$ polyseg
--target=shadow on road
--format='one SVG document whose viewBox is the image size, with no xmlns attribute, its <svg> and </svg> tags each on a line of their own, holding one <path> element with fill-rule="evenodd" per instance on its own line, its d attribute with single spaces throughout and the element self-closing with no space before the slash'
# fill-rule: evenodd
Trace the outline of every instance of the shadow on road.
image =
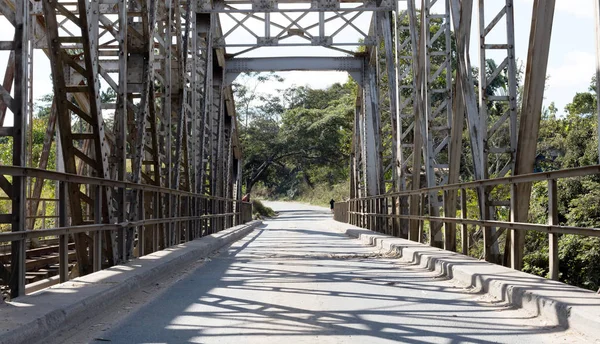
<svg viewBox="0 0 600 344">
<path fill-rule="evenodd" d="M 526 326 L 532 317 L 523 312 L 507 323 L 503 312 L 509 310 L 504 304 L 483 303 L 474 296 L 427 271 L 410 264 L 401 265 L 396 260 L 383 257 L 372 249 L 327 228 L 328 216 L 310 211 L 280 210 L 280 217 L 272 220 L 223 252 L 208 264 L 174 286 L 160 298 L 145 306 L 135 315 L 104 337 L 113 341 L 177 343 L 259 343 L 287 341 L 291 343 L 353 342 L 456 343 L 467 342 L 494 343 L 519 336 L 541 334 L 548 335 L 564 330 L 550 326 Z M 298 219 L 298 228 L 291 228 L 290 219 Z M 323 221 L 315 228 L 311 221 Z"/>
</svg>

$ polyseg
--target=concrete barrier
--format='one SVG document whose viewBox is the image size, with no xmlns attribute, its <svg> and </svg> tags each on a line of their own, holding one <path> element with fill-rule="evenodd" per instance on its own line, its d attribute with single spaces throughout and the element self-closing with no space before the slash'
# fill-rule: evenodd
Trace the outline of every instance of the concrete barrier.
<svg viewBox="0 0 600 344">
<path fill-rule="evenodd" d="M 119 265 L 56 285 L 34 294 L 17 298 L 0 306 L 0 343 L 6 344 L 29 343 L 41 340 L 68 322 L 79 318 L 83 320 L 88 318 L 99 309 L 114 303 L 126 296 L 130 292 L 158 280 L 167 274 L 187 266 L 246 235 L 259 225 L 262 221 L 253 221 L 246 224 L 227 229 L 214 234 L 141 257 L 125 264 Z"/>
<path fill-rule="evenodd" d="M 461 254 L 382 234 L 340 222 L 335 222 L 336 229 L 342 231 L 348 236 L 357 238 L 366 244 L 377 247 L 386 252 L 396 254 L 401 260 L 413 263 L 453 279 L 465 286 L 473 287 L 496 298 L 528 311 L 552 324 L 580 332 L 593 340 L 600 341 L 600 296 L 593 292 L 559 282 L 543 278 L 505 267 L 468 257 Z"/>
</svg>

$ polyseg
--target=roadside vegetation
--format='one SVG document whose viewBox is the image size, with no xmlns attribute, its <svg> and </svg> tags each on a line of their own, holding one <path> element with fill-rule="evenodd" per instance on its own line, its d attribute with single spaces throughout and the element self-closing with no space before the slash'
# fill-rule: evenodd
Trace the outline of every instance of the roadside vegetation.
<svg viewBox="0 0 600 344">
<path fill-rule="evenodd" d="M 253 215 L 253 219 L 262 219 L 276 216 L 278 214 L 271 208 L 266 206 L 259 200 L 253 200 L 252 202 L 253 210 L 252 208 Z"/>
<path fill-rule="evenodd" d="M 235 86 L 242 144 L 244 148 L 244 188 L 253 198 L 298 201 L 327 207 L 331 198 L 337 202 L 349 199 L 349 165 L 357 85 L 350 79 L 344 84 L 335 84 L 326 89 L 318 90 L 302 86 L 282 90 L 274 95 L 251 92 L 248 83 L 260 83 L 270 78 L 279 79 L 275 74 L 265 76 L 249 75 Z M 562 115 L 553 103 L 543 110 L 535 171 L 541 172 L 597 164 L 597 140 L 596 96 L 593 79 L 589 90 L 576 94 Z M 560 281 L 596 291 L 600 286 L 600 238 L 561 235 L 559 239 Z M 559 180 L 559 222 L 564 225 L 600 228 L 600 175 Z M 524 271 L 544 277 L 548 276 L 548 237 L 542 233 L 528 232 L 525 250 Z M 548 198 L 546 183 L 534 183 L 529 218 L 531 223 L 546 223 Z M 482 258 L 482 233 L 472 231 L 469 252 L 475 258 Z M 472 166 L 468 153 L 463 153 L 461 165 L 461 181 L 473 181 Z M 475 194 L 468 203 L 469 217 L 475 218 L 478 213 Z M 508 219 L 508 208 L 498 207 L 496 217 L 500 219 Z M 504 92 L 506 85 L 500 83 L 488 91 L 493 94 Z M 499 189 L 496 198 L 508 201 L 508 190 Z M 504 252 L 507 239 L 505 232 L 499 239 L 501 253 Z M 469 152 L 468 139 L 464 139 L 464 152 Z M 490 70 L 494 70 L 495 62 L 489 61 Z M 499 160 L 497 166 L 504 166 Z M 489 176 L 494 177 L 495 170 Z"/>
</svg>

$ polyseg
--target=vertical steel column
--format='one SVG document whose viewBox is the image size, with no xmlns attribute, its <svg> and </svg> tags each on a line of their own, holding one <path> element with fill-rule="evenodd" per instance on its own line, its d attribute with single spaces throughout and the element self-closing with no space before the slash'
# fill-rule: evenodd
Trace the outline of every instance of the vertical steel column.
<svg viewBox="0 0 600 344">
<path fill-rule="evenodd" d="M 128 0 L 119 0 L 118 5 L 118 19 L 119 27 L 116 35 L 119 51 L 119 65 L 117 93 L 117 106 L 115 114 L 115 132 L 116 146 L 113 150 L 117 174 L 116 178 L 120 181 L 127 181 L 127 147 L 128 133 L 129 129 L 127 125 L 129 112 L 127 103 L 128 101 L 127 97 L 128 93 L 127 86 L 129 77 L 128 72 L 129 61 L 128 46 Z M 126 189 L 122 188 L 118 188 L 115 193 L 116 210 L 118 215 L 118 221 L 123 222 L 128 218 L 127 209 L 127 204 Z M 128 249 L 127 240 L 133 242 L 132 238 L 128 238 L 127 229 L 123 228 L 117 232 L 118 249 L 120 262 L 127 261 L 128 257 Z M 94 11 L 99 11 L 99 6 L 98 2 L 94 2 Z"/>
<path fill-rule="evenodd" d="M 59 282 L 63 283 L 69 280 L 68 252 L 68 235 L 64 234 L 59 236 Z M 66 227 L 67 225 L 68 212 L 67 209 L 67 187 L 65 182 L 61 181 L 59 184 L 59 190 L 58 188 L 59 196 L 58 204 L 59 210 L 59 227 Z"/>
<path fill-rule="evenodd" d="M 456 71 L 456 79 L 454 91 L 454 96 L 452 100 L 452 123 L 450 133 L 450 137 L 448 157 L 449 168 L 448 175 L 448 184 L 454 184 L 460 182 L 460 170 L 462 150 L 462 138 L 464 129 L 465 115 L 466 109 L 463 85 L 471 85 L 468 87 L 473 87 L 469 80 L 467 75 L 463 75 L 462 69 L 458 67 Z M 470 65 L 469 56 L 467 49 L 470 36 L 472 13 L 472 0 L 459 1 L 457 0 L 451 0 L 450 4 L 456 41 L 456 53 L 458 66 Z M 444 215 L 447 217 L 456 217 L 458 190 L 448 190 L 446 194 L 444 208 Z M 452 251 L 456 251 L 456 224 L 452 223 L 445 223 L 444 248 Z M 466 247 L 463 236 L 463 247 Z M 465 229 L 463 225 L 463 235 L 465 235 Z M 461 212 L 464 210 L 461 202 Z"/>
<path fill-rule="evenodd" d="M 449 136 L 452 117 L 452 93 L 451 89 L 452 81 L 451 60 L 449 0 L 444 0 L 443 13 L 432 13 L 432 7 L 437 1 L 425 0 L 425 20 L 422 27 L 424 39 L 425 63 L 425 120 L 422 126 L 426 140 L 424 151 L 427 183 L 428 187 L 445 184 L 447 180 Z M 443 247 L 443 239 L 441 230 L 442 222 L 431 222 L 430 233 L 432 246 Z M 442 205 L 439 200 L 439 194 L 431 192 L 429 196 L 430 212 L 431 216 L 439 216 Z M 432 32 L 434 27 L 439 26 L 437 32 Z"/>
<path fill-rule="evenodd" d="M 362 97 L 360 91 L 358 93 L 354 109 L 354 119 L 352 141 L 352 146 L 350 168 L 351 177 L 350 190 L 350 198 L 352 199 L 360 197 L 363 195 L 362 187 L 364 186 L 361 176 L 362 166 L 362 146 L 361 142 L 362 128 L 361 114 L 362 100 L 361 102 Z"/>
<path fill-rule="evenodd" d="M 502 166 L 502 168 L 494 171 L 492 177 L 502 177 L 514 169 L 516 151 L 517 115 L 516 110 L 517 104 L 516 69 L 514 45 L 514 23 L 513 0 L 506 0 L 504 6 L 488 25 L 485 20 L 485 0 L 479 0 L 480 69 L 479 76 L 480 131 L 483 137 L 484 146 L 483 157 L 483 174 L 484 179 L 490 178 L 490 168 L 494 166 Z M 490 238 L 495 238 L 497 229 L 493 227 L 485 227 L 484 232 L 485 259 L 497 263 L 501 263 L 498 241 L 490 242 Z M 507 40 L 505 44 L 488 44 L 486 40 L 487 36 L 503 18 L 505 22 Z M 483 219 L 492 220 L 496 218 L 495 202 L 490 199 L 490 189 L 485 189 L 483 195 L 483 208 L 481 212 Z M 488 70 L 487 50 L 497 50 L 506 51 L 506 58 L 493 70 Z M 508 81 L 508 88 L 506 94 L 500 95 L 491 94 L 490 87 L 503 75 Z M 496 161 L 490 163 L 489 159 L 490 153 L 494 156 Z M 503 113 L 497 113 L 493 110 L 502 108 Z M 499 137 L 501 142 L 496 142 Z"/>
<path fill-rule="evenodd" d="M 222 145 L 223 139 L 224 115 L 223 80 L 223 69 L 217 65 L 213 65 L 212 80 L 211 89 L 212 87 L 212 102 L 210 110 L 210 145 L 211 149 L 210 162 L 210 194 L 214 197 L 222 197 L 222 192 L 223 174 L 222 165 L 223 149 Z M 220 219 L 215 217 L 210 220 L 211 233 L 215 233 L 220 230 L 219 226 L 221 222 Z M 220 206 L 220 202 L 212 198 L 210 210 L 210 214 L 217 214 L 221 211 Z"/>
<path fill-rule="evenodd" d="M 145 246 L 146 244 L 146 233 L 144 224 L 137 227 L 138 247 L 138 251 L 137 258 L 143 256 L 146 250 Z M 136 194 L 139 199 L 137 204 L 138 208 L 137 220 L 141 221 L 145 220 L 144 201 L 144 192 L 140 190 Z"/>
<path fill-rule="evenodd" d="M 523 99 L 516 155 L 514 175 L 532 173 L 535 157 L 540 122 L 548 59 L 555 4 L 555 0 L 548 0 L 544 1 L 534 0 L 531 31 L 525 78 Z M 529 205 L 531 194 L 531 183 L 522 183 L 517 186 L 516 195 L 516 209 L 510 211 L 515 213 L 515 222 L 526 222 L 528 217 Z M 511 231 L 511 243 L 512 257 L 511 264 L 514 269 L 521 270 L 525 237 L 523 231 Z"/>
<path fill-rule="evenodd" d="M 467 255 L 469 254 L 469 233 L 467 224 L 461 224 L 461 238 L 462 254 Z M 461 219 L 468 219 L 467 202 L 467 191 L 465 188 L 461 188 L 460 206 L 461 212 Z"/>
<path fill-rule="evenodd" d="M 102 231 L 94 231 L 92 239 L 93 239 L 93 271 L 96 272 L 102 269 Z M 96 186 L 95 189 L 94 217 L 94 223 L 99 224 L 103 222 L 102 217 L 102 186 Z"/>
<path fill-rule="evenodd" d="M 362 138 L 361 142 L 362 146 L 363 166 L 362 166 L 366 192 L 366 196 L 374 196 L 381 193 L 382 183 L 382 178 L 380 178 L 381 170 L 381 161 L 380 157 L 381 153 L 379 135 L 379 113 L 377 105 L 377 94 L 375 85 L 376 79 L 375 68 L 366 60 L 364 66 L 365 70 L 362 90 L 363 96 L 363 101 L 361 117 L 362 126 L 361 129 Z"/>
<path fill-rule="evenodd" d="M 400 5 L 398 2 L 397 7 L 399 12 L 395 21 L 395 52 L 396 62 L 397 96 L 396 130 L 398 137 L 396 158 L 397 162 L 396 191 L 406 190 L 412 164 L 413 156 L 415 150 L 414 143 L 414 131 L 415 119 L 414 115 L 415 81 L 413 67 L 413 51 L 417 48 L 410 31 L 417 31 L 417 27 L 411 27 L 408 8 L 400 12 Z M 398 200 L 399 214 L 408 215 L 407 201 L 407 197 L 400 197 Z M 400 237 L 408 238 L 409 221 L 405 220 L 400 220 Z M 408 3 L 415 0 L 408 0 L 407 6 L 412 6 Z M 419 148 L 416 151 L 420 152 Z"/>
<path fill-rule="evenodd" d="M 378 44 L 375 49 L 376 61 L 378 90 L 380 117 L 389 116 L 389 121 L 386 125 L 384 121 L 381 126 L 381 135 L 383 152 L 382 161 L 384 179 L 388 175 L 390 177 L 382 181 L 384 190 L 389 192 L 398 190 L 397 170 L 398 170 L 397 150 L 398 140 L 396 119 L 397 105 L 397 82 L 395 72 L 396 65 L 392 32 L 391 12 L 387 11 L 382 11 L 375 14 L 377 21 L 377 34 L 378 42 L 383 41 L 383 50 Z"/>
<path fill-rule="evenodd" d="M 407 10 L 409 18 L 409 33 L 414 44 L 412 49 L 412 69 L 415 88 L 413 106 L 413 144 L 411 184 L 411 189 L 414 190 L 420 189 L 421 182 L 422 148 L 422 118 L 425 112 L 424 105 L 424 80 L 425 82 L 424 67 L 425 63 L 423 47 L 423 35 L 419 35 L 419 24 L 417 20 L 414 0 L 407 0 Z M 420 221 L 414 220 L 410 220 L 408 238 L 411 240 L 420 242 Z M 415 216 L 421 214 L 420 198 L 417 194 L 410 197 L 410 215 Z M 424 22 L 425 11 L 421 11 L 421 23 Z"/>
<path fill-rule="evenodd" d="M 172 167 L 173 171 L 173 176 L 172 187 L 179 190 L 182 182 L 186 188 L 189 188 L 188 169 L 187 142 L 188 136 L 187 129 L 187 123 L 191 107 L 188 102 L 191 100 L 191 77 L 187 71 L 194 62 L 194 60 L 189 58 L 190 47 L 193 37 L 190 37 L 191 27 L 191 19 L 193 8 L 193 2 L 189 2 L 184 17 L 185 22 L 184 29 L 182 33 L 182 41 L 178 57 L 179 61 L 178 66 L 178 84 L 173 86 L 177 88 L 178 102 L 176 127 L 175 146 L 175 163 Z M 181 16 L 177 15 L 178 23 L 181 19 Z M 181 177 L 182 171 L 184 175 L 183 181 Z"/>
<path fill-rule="evenodd" d="M 29 2 L 23 1 L 17 3 L 13 22 L 15 30 L 13 43 L 14 55 L 14 96 L 11 100 L 9 92 L 0 86 L 0 96 L 13 114 L 14 122 L 11 134 L 13 140 L 12 161 L 13 166 L 26 167 L 26 136 L 27 124 L 26 120 L 28 92 L 27 84 L 28 74 L 27 62 L 29 46 Z M 2 175 L 0 181 L 0 186 L 11 199 L 11 232 L 26 231 L 26 190 L 25 186 L 26 178 L 14 176 L 11 183 Z M 21 296 L 25 294 L 26 252 L 26 239 L 11 242 L 11 274 L 9 282 L 11 297 Z"/>
<path fill-rule="evenodd" d="M 208 12 L 213 8 L 209 1 L 201 1 L 198 10 L 199 12 L 196 19 L 197 42 L 200 69 L 198 67 L 199 88 L 198 92 L 202 95 L 199 98 L 200 117 L 198 123 L 199 128 L 198 143 L 199 155 L 197 168 L 197 177 L 196 192 L 205 194 L 210 191 L 210 177 L 211 137 L 210 116 L 213 100 L 213 27 L 213 23 L 216 18 L 216 14 Z"/>
<path fill-rule="evenodd" d="M 455 119 L 452 130 L 460 130 L 460 135 L 462 135 L 462 130 L 457 124 L 462 123 L 462 119 L 458 118 L 465 112 L 466 114 L 470 140 L 471 153 L 474 167 L 474 175 L 476 180 L 484 179 L 483 149 L 483 135 L 481 132 L 479 111 L 474 86 L 471 69 L 471 65 L 468 50 L 469 33 L 471 28 L 472 4 L 472 0 L 459 1 L 457 0 L 452 0 L 453 21 L 456 34 L 457 46 L 457 60 L 458 64 L 456 89 L 457 94 L 460 98 L 456 99 L 455 106 L 456 110 L 455 115 Z M 451 161 L 449 179 L 452 183 L 458 181 L 459 166 L 456 160 Z M 458 131 L 453 133 L 453 138 L 451 142 L 451 159 L 457 159 L 461 156 L 456 149 L 452 148 L 452 144 L 459 145 Z M 483 216 L 483 192 L 478 189 L 478 199 L 480 206 L 480 216 Z M 448 203 L 448 212 L 451 217 L 455 212 Z"/>
<path fill-rule="evenodd" d="M 554 179 L 548 179 L 548 224 L 554 226 L 559 225 L 558 218 L 558 196 L 557 181 Z M 549 274 L 551 279 L 555 280 L 559 280 L 559 258 L 558 237 L 558 233 L 548 233 L 549 245 Z"/>
</svg>

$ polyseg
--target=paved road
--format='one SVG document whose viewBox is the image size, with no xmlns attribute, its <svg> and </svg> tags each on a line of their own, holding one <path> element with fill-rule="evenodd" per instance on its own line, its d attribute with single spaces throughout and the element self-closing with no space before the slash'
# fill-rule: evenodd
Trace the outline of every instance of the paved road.
<svg viewBox="0 0 600 344">
<path fill-rule="evenodd" d="M 98 343 L 94 338 L 115 343 L 365 343 L 498 343 L 569 343 L 582 341 L 578 335 L 544 324 L 524 311 L 512 309 L 485 295 L 474 293 L 430 272 L 383 255 L 331 229 L 332 222 L 328 209 L 290 203 L 269 203 L 281 214 L 202 266 L 192 271 L 161 294 L 122 319 L 115 318 L 100 331 L 89 331 L 87 341 Z"/>
</svg>

